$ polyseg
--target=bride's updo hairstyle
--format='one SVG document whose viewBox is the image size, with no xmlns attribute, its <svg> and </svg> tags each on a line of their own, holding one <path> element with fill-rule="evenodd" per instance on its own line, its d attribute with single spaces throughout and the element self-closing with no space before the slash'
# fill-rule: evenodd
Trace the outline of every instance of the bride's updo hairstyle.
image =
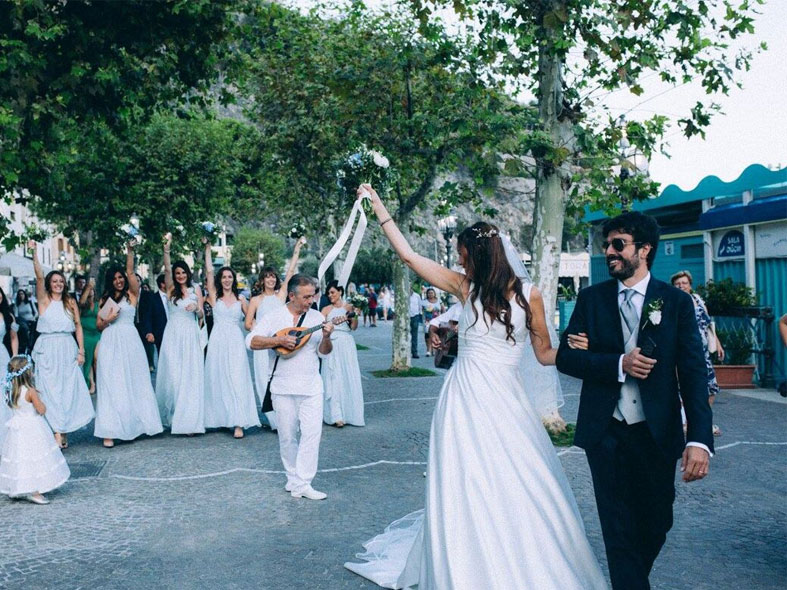
<svg viewBox="0 0 787 590">
<path fill-rule="evenodd" d="M 516 343 L 513 333 L 514 328 L 511 322 L 511 305 L 506 294 L 513 292 L 517 304 L 525 310 L 527 329 L 531 327 L 531 310 L 523 294 L 521 281 L 516 275 L 508 262 L 498 228 L 486 222 L 478 222 L 459 233 L 457 243 L 466 249 L 465 267 L 468 276 L 472 281 L 470 296 L 475 316 L 474 326 L 478 319 L 478 313 L 474 303 L 480 297 L 484 312 L 484 321 L 487 326 L 487 316 L 504 324 L 506 329 L 506 339 Z"/>
</svg>

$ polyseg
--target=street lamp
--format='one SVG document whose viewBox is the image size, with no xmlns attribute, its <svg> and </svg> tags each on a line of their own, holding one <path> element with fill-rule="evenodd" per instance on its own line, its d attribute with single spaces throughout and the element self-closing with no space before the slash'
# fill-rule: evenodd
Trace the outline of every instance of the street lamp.
<svg viewBox="0 0 787 590">
<path fill-rule="evenodd" d="M 446 266 L 450 269 L 450 262 L 451 240 L 457 226 L 456 217 L 453 215 L 449 215 L 437 221 L 439 229 L 442 233 L 446 243 Z"/>
<path fill-rule="evenodd" d="M 251 273 L 252 275 L 256 275 L 257 273 L 257 265 L 256 263 L 252 263 L 251 266 Z"/>
<path fill-rule="evenodd" d="M 65 270 L 66 266 L 66 257 L 65 252 L 61 251 L 58 258 L 57 267 L 61 272 Z"/>
<path fill-rule="evenodd" d="M 139 229 L 140 219 L 136 212 L 131 215 L 129 223 L 131 225 L 137 229 Z"/>
</svg>

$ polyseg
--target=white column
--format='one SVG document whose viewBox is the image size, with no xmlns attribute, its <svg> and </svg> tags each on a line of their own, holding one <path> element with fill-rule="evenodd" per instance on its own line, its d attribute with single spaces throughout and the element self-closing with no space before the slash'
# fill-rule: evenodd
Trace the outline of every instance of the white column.
<svg viewBox="0 0 787 590">
<path fill-rule="evenodd" d="M 751 225 L 744 225 L 743 229 L 745 249 L 745 269 L 746 285 L 751 288 L 756 292 L 756 270 L 755 263 L 756 257 L 755 246 L 754 227 Z M 751 191 L 744 191 L 742 197 L 744 206 L 746 206 L 753 201 L 753 195 Z"/>
<path fill-rule="evenodd" d="M 706 282 L 713 280 L 714 276 L 713 269 L 713 260 L 715 254 L 713 244 L 713 236 L 711 231 L 703 231 L 703 245 L 704 253 L 703 257 L 704 261 L 705 279 Z M 710 199 L 704 199 L 702 202 L 702 212 L 704 213 L 711 209 L 711 203 Z"/>
</svg>

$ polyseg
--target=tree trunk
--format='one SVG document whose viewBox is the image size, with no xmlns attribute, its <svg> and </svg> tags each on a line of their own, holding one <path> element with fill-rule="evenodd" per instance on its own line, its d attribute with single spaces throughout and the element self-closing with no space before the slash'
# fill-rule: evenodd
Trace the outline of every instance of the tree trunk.
<svg viewBox="0 0 787 590">
<path fill-rule="evenodd" d="M 558 166 L 542 157 L 537 157 L 536 196 L 534 215 L 534 234 L 532 252 L 534 282 L 542 292 L 547 318 L 551 322 L 556 303 L 560 259 L 567 193 L 571 183 L 571 164 L 575 143 L 572 120 L 564 113 L 563 102 L 562 58 L 548 49 L 555 46 L 555 42 L 548 42 L 540 49 L 538 75 L 539 79 L 538 98 L 539 112 L 542 129 L 550 135 L 553 146 L 567 149 L 569 154 Z M 548 30 L 547 35 L 559 37 L 562 32 L 557 28 Z"/>
<path fill-rule="evenodd" d="M 397 258 L 393 264 L 393 273 L 395 297 L 394 307 L 395 317 L 393 324 L 392 345 L 392 360 L 391 371 L 407 370 L 411 366 L 410 345 L 409 307 L 410 281 L 406 265 Z"/>
</svg>

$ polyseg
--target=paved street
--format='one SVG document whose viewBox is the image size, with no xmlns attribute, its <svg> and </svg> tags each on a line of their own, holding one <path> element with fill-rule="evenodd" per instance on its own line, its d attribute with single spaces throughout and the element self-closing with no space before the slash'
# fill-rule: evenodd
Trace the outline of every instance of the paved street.
<svg viewBox="0 0 787 590">
<path fill-rule="evenodd" d="M 329 494 L 326 502 L 298 501 L 285 492 L 275 433 L 255 430 L 237 442 L 227 430 L 194 437 L 158 436 L 104 450 L 90 427 L 71 436 L 66 457 L 72 469 L 72 480 L 49 496 L 53 503 L 44 507 L 0 497 L 0 588 L 118 589 L 145 588 L 307 589 L 374 588 L 341 566 L 361 549 L 361 543 L 393 520 L 422 506 L 429 423 L 442 378 L 375 379 L 369 371 L 389 367 L 390 324 L 374 329 L 360 327 L 357 340 L 370 348 L 360 353 L 365 385 L 367 427 L 324 428 L 319 473 L 313 485 Z M 723 392 L 716 405 L 716 421 L 723 430 L 708 480 L 690 485 L 679 483 L 674 526 L 652 576 L 653 586 L 659 590 L 784 588 L 787 578 L 787 481 L 784 456 L 787 452 L 787 403 L 775 393 L 752 398 Z M 586 460 L 578 448 L 558 450 L 582 511 L 592 546 L 606 567 Z M 565 378 L 565 418 L 575 419 L 579 382 Z M 431 359 L 420 358 L 419 366 L 429 367 Z"/>
</svg>

